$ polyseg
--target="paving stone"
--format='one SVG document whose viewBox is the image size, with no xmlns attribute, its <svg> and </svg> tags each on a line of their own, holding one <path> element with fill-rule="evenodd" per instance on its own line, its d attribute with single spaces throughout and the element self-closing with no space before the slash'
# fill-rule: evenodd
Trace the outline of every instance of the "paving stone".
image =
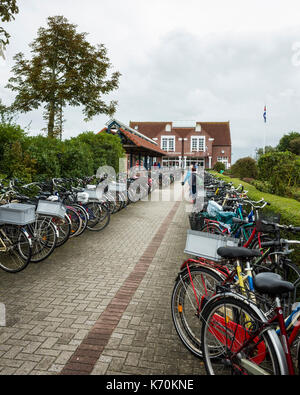
<svg viewBox="0 0 300 395">
<path fill-rule="evenodd" d="M 70 241 L 53 253 L 48 260 L 37 265 L 31 264 L 17 276 L 0 271 L 1 291 L 1 301 L 8 307 L 10 327 L 0 328 L 0 374 L 43 374 L 60 374 L 67 362 L 75 355 L 75 361 L 68 372 L 72 374 L 79 374 L 83 364 L 76 363 L 76 353 L 87 362 L 96 361 L 85 370 L 92 374 L 164 374 L 173 370 L 178 374 L 203 374 L 203 367 L 182 345 L 173 327 L 170 311 L 170 299 L 175 277 L 185 256 L 183 252 L 186 238 L 186 230 L 189 226 L 184 202 L 171 214 L 175 202 L 139 202 L 112 216 L 110 225 L 102 232 L 90 232 Z M 170 223 L 164 225 L 166 218 Z"/>
</svg>

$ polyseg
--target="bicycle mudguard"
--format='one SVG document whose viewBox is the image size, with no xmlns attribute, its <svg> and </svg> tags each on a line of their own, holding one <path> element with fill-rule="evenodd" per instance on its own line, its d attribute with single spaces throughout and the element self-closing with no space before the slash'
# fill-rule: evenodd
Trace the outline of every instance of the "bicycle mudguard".
<svg viewBox="0 0 300 395">
<path fill-rule="evenodd" d="M 222 266 L 216 263 L 211 261 L 207 262 L 204 258 L 201 258 L 201 260 L 189 259 L 182 264 L 180 268 L 180 271 L 176 279 L 176 281 L 181 273 L 185 270 L 187 270 L 187 266 L 188 264 L 190 268 L 196 267 L 200 265 L 213 271 L 217 274 L 222 276 L 227 277 L 230 273 L 227 267 L 226 266 Z"/>
<path fill-rule="evenodd" d="M 215 314 L 213 318 L 212 324 L 209 329 L 209 331 L 220 343 L 229 347 L 232 353 L 238 353 L 243 343 L 251 338 L 251 336 L 243 326 L 239 325 L 229 319 L 231 318 L 227 316 L 224 317 L 220 315 Z M 254 363 L 259 364 L 263 362 L 266 356 L 266 349 L 265 344 L 257 337 L 253 339 L 253 342 L 257 344 L 255 351 L 256 356 L 251 359 Z"/>
<path fill-rule="evenodd" d="M 268 321 L 264 314 L 254 302 L 242 295 L 234 292 L 226 291 L 228 292 L 224 292 L 218 293 L 210 298 L 203 306 L 203 311 L 201 312 L 201 316 L 205 316 L 206 309 L 213 303 L 220 299 L 228 298 L 229 299 L 231 298 L 239 300 L 250 306 L 255 312 L 262 323 L 268 323 Z M 286 358 L 283 347 L 278 335 L 276 333 L 275 329 L 269 329 L 268 332 L 270 339 L 277 354 L 277 357 L 280 369 L 281 375 L 289 375 L 289 371 Z M 224 336 L 223 338 L 224 344 L 225 344 Z M 218 323 L 221 323 L 220 319 Z"/>
<path fill-rule="evenodd" d="M 32 239 L 30 235 L 26 229 L 24 228 L 22 228 L 22 231 L 25 235 L 29 242 L 30 246 L 31 248 L 33 244 L 32 242 Z"/>
</svg>

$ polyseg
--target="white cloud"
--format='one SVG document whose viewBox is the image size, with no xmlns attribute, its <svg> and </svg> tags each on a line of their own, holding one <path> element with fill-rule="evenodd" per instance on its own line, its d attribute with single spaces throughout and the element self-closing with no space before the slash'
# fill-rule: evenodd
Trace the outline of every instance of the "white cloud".
<svg viewBox="0 0 300 395">
<path fill-rule="evenodd" d="M 298 27 L 299 1 L 260 1 L 212 0 L 208 2 L 197 0 L 154 0 L 150 1 L 132 0 L 66 0 L 62 1 L 27 0 L 20 3 L 20 14 L 16 16 L 16 21 L 6 25 L 13 37 L 6 53 L 6 64 L 0 64 L 0 95 L 6 103 L 13 99 L 13 94 L 4 87 L 10 74 L 13 55 L 21 50 L 29 56 L 28 44 L 36 37 L 37 29 L 45 25 L 47 16 L 63 15 L 78 26 L 78 30 L 90 32 L 88 38 L 93 44 L 104 43 L 108 49 L 108 53 L 115 70 L 121 71 L 120 89 L 108 96 L 119 101 L 116 117 L 125 122 L 132 120 L 179 120 L 231 121 L 234 157 L 253 155 L 255 147 L 263 145 L 263 135 L 266 125 L 262 122 L 263 106 L 267 103 L 268 131 L 267 143 L 276 144 L 283 133 L 293 130 L 299 130 L 299 97 L 300 67 L 294 62 L 298 49 L 296 43 L 300 41 L 300 31 Z M 107 116 L 98 116 L 86 124 L 79 109 L 68 108 L 65 112 L 65 137 L 75 135 L 84 130 L 100 130 L 107 120 Z M 19 121 L 26 125 L 32 120 L 31 130 L 33 134 L 37 133 L 45 126 L 41 111 L 20 116 Z"/>
</svg>

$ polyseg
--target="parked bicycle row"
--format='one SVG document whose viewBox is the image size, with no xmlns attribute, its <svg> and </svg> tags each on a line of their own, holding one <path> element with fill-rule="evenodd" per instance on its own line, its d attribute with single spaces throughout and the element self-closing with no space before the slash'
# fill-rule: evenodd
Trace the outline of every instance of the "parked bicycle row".
<svg viewBox="0 0 300 395">
<path fill-rule="evenodd" d="M 190 352 L 203 360 L 208 374 L 235 375 L 282 375 L 299 373 L 300 353 L 300 269 L 296 262 L 292 262 L 291 255 L 295 246 L 300 244 L 300 240 L 294 240 L 292 236 L 300 232 L 300 228 L 287 224 L 280 224 L 280 216 L 270 213 L 269 204 L 263 198 L 258 201 L 251 200 L 240 185 L 237 189 L 232 185 L 216 179 L 206 172 L 204 178 L 205 190 L 204 205 L 200 211 L 193 212 L 190 216 L 192 230 L 188 230 L 185 252 L 193 256 L 182 264 L 174 285 L 171 304 L 173 322 L 180 339 Z M 194 196 L 195 203 L 199 196 Z"/>
<path fill-rule="evenodd" d="M 173 182 L 175 178 L 168 176 L 151 178 L 146 172 L 146 183 L 140 174 L 128 179 L 126 174 L 118 174 L 118 180 L 110 180 L 106 173 L 99 177 L 95 176 L 81 179 L 55 179 L 23 185 L 19 180 L 0 181 L 0 267 L 6 271 L 12 273 L 21 272 L 30 262 L 39 263 L 49 258 L 56 248 L 63 246 L 68 240 L 82 235 L 85 231 L 98 232 L 106 228 L 110 221 L 111 216 L 131 204 L 143 199 L 161 185 Z"/>
</svg>

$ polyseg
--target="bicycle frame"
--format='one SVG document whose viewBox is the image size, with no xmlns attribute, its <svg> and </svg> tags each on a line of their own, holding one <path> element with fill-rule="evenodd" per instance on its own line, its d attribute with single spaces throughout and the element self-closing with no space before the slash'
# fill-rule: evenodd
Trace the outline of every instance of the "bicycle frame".
<svg viewBox="0 0 300 395">
<path fill-rule="evenodd" d="M 260 327 L 251 334 L 247 331 L 245 327 L 230 320 L 230 317 L 226 315 L 226 303 L 224 308 L 225 314 L 225 318 L 217 314 L 213 318 L 215 321 L 213 327 L 208 330 L 223 344 L 230 347 L 230 359 L 234 360 L 235 358 L 239 359 L 242 352 L 245 349 L 251 344 L 256 343 L 259 350 L 257 356 L 253 357 L 253 362 L 258 364 L 262 363 L 267 354 L 263 344 L 258 337 L 265 329 L 270 327 L 273 323 L 277 322 L 279 324 L 281 343 L 287 366 L 289 375 L 295 375 L 295 371 L 291 353 L 291 347 L 300 329 L 300 317 L 297 318 L 297 321 L 289 337 L 286 328 L 287 324 L 284 318 L 279 296 L 274 299 L 276 304 L 275 311 L 275 315 L 270 319 L 262 323 Z M 260 374 L 264 374 L 262 368 L 246 360 L 242 363 L 253 373 Z M 227 334 L 227 330 L 234 335 L 232 340 L 230 340 Z M 243 340 L 242 345 L 240 345 L 240 340 Z"/>
</svg>

